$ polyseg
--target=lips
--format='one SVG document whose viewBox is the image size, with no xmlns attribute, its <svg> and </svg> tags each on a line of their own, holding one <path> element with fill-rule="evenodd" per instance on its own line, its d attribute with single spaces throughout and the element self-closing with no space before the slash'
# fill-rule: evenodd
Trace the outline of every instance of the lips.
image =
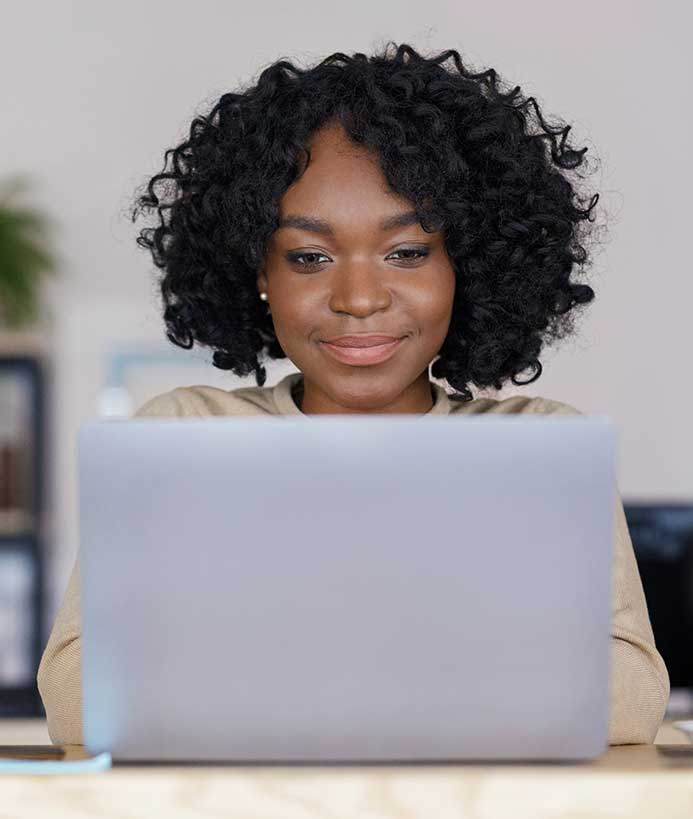
<svg viewBox="0 0 693 819">
<path fill-rule="evenodd" d="M 403 342 L 403 338 L 398 339 L 390 337 L 390 341 L 383 344 L 370 344 L 366 346 L 356 347 L 351 345 L 343 346 L 323 341 L 319 344 L 327 354 L 343 364 L 354 366 L 364 366 L 382 363 L 392 357 Z"/>
<path fill-rule="evenodd" d="M 348 335 L 336 337 L 332 339 L 323 339 L 322 341 L 338 347 L 360 348 L 377 346 L 394 343 L 401 337 L 381 334 L 360 334 L 358 335 Z"/>
</svg>

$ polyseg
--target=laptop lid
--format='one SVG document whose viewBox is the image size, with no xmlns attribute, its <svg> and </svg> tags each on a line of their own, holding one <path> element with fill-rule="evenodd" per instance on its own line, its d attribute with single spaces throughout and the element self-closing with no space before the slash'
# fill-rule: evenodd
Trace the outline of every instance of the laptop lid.
<svg viewBox="0 0 693 819">
<path fill-rule="evenodd" d="M 94 421 L 81 426 L 78 439 L 84 734 L 89 751 L 110 750 L 116 760 L 312 761 L 578 759 L 597 756 L 607 745 L 611 567 L 614 547 L 615 429 L 609 418 L 597 416 L 445 416 L 428 418 L 365 416 L 158 418 Z"/>
</svg>

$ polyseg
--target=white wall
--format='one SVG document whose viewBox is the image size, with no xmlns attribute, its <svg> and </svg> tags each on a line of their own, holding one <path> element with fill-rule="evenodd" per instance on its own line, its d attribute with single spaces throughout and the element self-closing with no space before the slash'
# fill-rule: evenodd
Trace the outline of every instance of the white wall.
<svg viewBox="0 0 693 819">
<path fill-rule="evenodd" d="M 0 74 L 1 128 L 0 179 L 13 172 L 28 172 L 37 180 L 34 198 L 56 217 L 63 275 L 47 289 L 47 332 L 53 349 L 54 399 L 52 482 L 52 616 L 76 551 L 74 438 L 78 424 L 96 414 L 105 350 L 113 340 L 162 339 L 149 256 L 135 246 L 136 227 L 126 217 L 134 187 L 160 168 L 164 150 L 178 142 L 194 114 L 280 56 L 309 61 L 335 51 L 366 51 L 390 38 L 424 49 L 456 48 L 478 68 L 495 67 L 504 79 L 538 98 L 544 112 L 573 124 L 571 139 L 601 161 L 601 171 L 587 180 L 610 213 L 608 241 L 589 276 L 598 297 L 588 310 L 579 336 L 544 358 L 544 375 L 531 386 L 504 389 L 500 397 L 519 391 L 564 400 L 585 411 L 607 413 L 618 422 L 620 433 L 619 483 L 623 496 L 690 498 L 693 493 L 690 356 L 693 347 L 690 327 L 693 281 L 686 253 L 690 210 L 691 57 L 688 39 L 693 16 L 687 4 L 585 1 L 568 12 L 551 1 L 470 5 L 454 0 L 421 4 L 396 0 L 338 5 L 306 2 L 252 5 L 198 0 L 193 8 L 159 0 L 105 4 L 77 0 L 57 3 L 4 2 Z M 241 381 L 210 368 L 208 382 L 240 386 Z"/>
</svg>

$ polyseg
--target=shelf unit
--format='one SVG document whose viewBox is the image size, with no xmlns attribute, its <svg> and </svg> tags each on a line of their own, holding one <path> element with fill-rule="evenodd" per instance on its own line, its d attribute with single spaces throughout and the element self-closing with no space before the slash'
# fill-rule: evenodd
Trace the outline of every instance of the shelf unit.
<svg viewBox="0 0 693 819">
<path fill-rule="evenodd" d="M 44 354 L 38 340 L 33 335 L 0 333 L 0 717 L 40 716 L 44 713 L 36 682 L 36 674 L 41 655 L 44 611 L 44 562 L 46 442 L 46 367 Z"/>
</svg>

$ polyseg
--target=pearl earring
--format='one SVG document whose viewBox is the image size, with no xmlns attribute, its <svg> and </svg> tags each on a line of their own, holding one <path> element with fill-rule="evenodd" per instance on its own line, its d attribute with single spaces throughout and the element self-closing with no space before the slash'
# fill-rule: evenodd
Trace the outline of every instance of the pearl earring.
<svg viewBox="0 0 693 819">
<path fill-rule="evenodd" d="M 260 297 L 263 301 L 267 301 L 268 296 L 266 292 L 262 292 L 260 293 Z"/>
</svg>

